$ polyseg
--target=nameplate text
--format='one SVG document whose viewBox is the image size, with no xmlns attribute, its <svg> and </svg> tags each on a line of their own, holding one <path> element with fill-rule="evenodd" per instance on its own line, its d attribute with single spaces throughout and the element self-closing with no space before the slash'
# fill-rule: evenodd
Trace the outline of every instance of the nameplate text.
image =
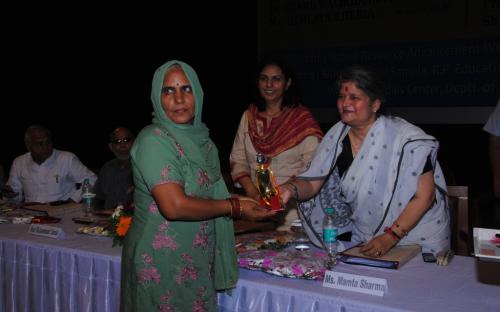
<svg viewBox="0 0 500 312">
<path fill-rule="evenodd" d="M 323 287 L 333 288 L 362 293 L 379 296 L 383 296 L 388 290 L 387 280 L 385 279 L 351 274 L 331 271 L 326 271 L 323 283 Z"/>
<path fill-rule="evenodd" d="M 29 229 L 28 232 L 29 234 L 41 236 L 58 239 L 64 239 L 64 232 L 62 228 L 51 226 L 40 224 L 31 224 Z"/>
</svg>

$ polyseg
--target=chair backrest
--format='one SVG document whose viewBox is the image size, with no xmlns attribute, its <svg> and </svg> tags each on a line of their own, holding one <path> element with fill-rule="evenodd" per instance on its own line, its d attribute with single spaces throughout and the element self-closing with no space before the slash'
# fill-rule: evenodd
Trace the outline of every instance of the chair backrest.
<svg viewBox="0 0 500 312">
<path fill-rule="evenodd" d="M 451 248 L 457 255 L 466 256 L 471 256 L 472 244 L 472 239 L 471 230 L 469 224 L 469 214 L 468 191 L 468 186 L 448 186 L 448 194 L 450 213 L 451 244 Z"/>
</svg>

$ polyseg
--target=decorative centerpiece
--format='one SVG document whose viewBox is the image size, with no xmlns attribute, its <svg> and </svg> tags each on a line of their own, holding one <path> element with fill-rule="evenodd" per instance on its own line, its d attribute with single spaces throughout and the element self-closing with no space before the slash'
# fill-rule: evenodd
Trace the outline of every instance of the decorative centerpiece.
<svg viewBox="0 0 500 312">
<path fill-rule="evenodd" d="M 115 209 L 111 217 L 110 224 L 111 222 L 110 230 L 113 237 L 113 246 L 121 246 L 126 235 L 132 222 L 133 215 L 134 211 L 134 204 L 129 204 L 123 205 L 119 204 Z"/>
</svg>

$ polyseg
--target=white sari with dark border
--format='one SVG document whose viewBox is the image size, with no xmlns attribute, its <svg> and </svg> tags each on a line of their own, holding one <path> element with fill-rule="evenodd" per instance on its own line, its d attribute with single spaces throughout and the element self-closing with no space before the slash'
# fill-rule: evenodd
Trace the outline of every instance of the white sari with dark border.
<svg viewBox="0 0 500 312">
<path fill-rule="evenodd" d="M 446 183 L 440 166 L 437 160 L 437 155 L 439 144 L 435 138 L 425 133 L 419 128 L 398 117 L 380 116 L 371 128 L 360 149 L 347 171 L 340 178 L 335 164 L 343 148 L 342 143 L 350 127 L 340 121 L 330 129 L 319 145 L 308 169 L 299 175 L 300 179 L 315 180 L 327 177 L 326 181 L 317 195 L 310 199 L 299 204 L 301 217 L 308 235 L 315 245 L 321 246 L 322 221 L 325 207 L 331 206 L 335 207 L 335 215 L 340 234 L 352 229 L 352 241 L 356 243 L 365 242 L 382 233 L 384 228 L 392 225 L 416 193 L 418 180 L 430 155 L 436 188 L 436 196 L 431 206 L 418 223 L 399 243 L 400 245 L 415 244 L 421 245 L 424 251 L 436 253 L 449 247 L 449 214 L 446 193 Z"/>
</svg>

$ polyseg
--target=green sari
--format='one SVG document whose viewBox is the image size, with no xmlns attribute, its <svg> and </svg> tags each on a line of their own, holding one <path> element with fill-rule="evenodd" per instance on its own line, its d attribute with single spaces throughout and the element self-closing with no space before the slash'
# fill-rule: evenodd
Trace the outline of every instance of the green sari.
<svg viewBox="0 0 500 312">
<path fill-rule="evenodd" d="M 121 311 L 217 311 L 216 290 L 225 291 L 235 287 L 239 274 L 236 255 L 234 233 L 232 220 L 224 217 L 200 221 L 168 221 L 160 212 L 150 192 L 157 185 L 167 183 L 176 183 L 182 186 L 187 196 L 212 199 L 221 199 L 230 197 L 221 174 L 217 148 L 209 137 L 207 128 L 201 120 L 203 101 L 203 92 L 196 73 L 189 65 L 179 61 L 170 61 L 158 68 L 154 74 L 151 97 L 154 109 L 153 124 L 144 128 L 138 136 L 131 151 L 135 187 L 134 200 L 136 208 L 132 225 L 126 237 L 122 256 Z M 162 87 L 165 74 L 173 64 L 178 64 L 183 70 L 190 82 L 195 100 L 195 117 L 192 125 L 183 125 L 172 122 L 165 114 L 160 100 Z"/>
</svg>

